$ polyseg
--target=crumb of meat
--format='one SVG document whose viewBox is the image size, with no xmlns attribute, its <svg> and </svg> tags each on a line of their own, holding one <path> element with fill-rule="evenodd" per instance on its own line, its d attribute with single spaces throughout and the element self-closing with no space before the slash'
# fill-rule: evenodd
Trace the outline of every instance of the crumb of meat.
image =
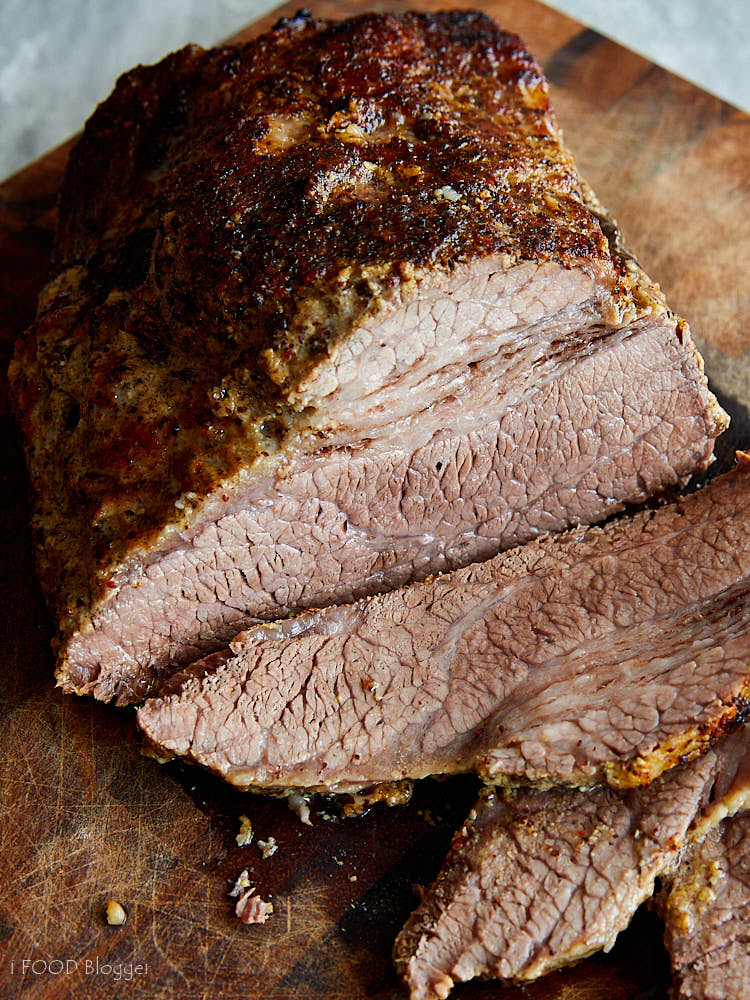
<svg viewBox="0 0 750 1000">
<path fill-rule="evenodd" d="M 354 816 L 363 814 L 379 802 L 384 802 L 391 806 L 406 804 L 411 800 L 414 783 L 410 778 L 405 780 L 379 783 L 363 791 L 344 794 L 339 801 L 342 816 Z"/>
<path fill-rule="evenodd" d="M 266 841 L 260 840 L 257 841 L 257 846 L 261 853 L 263 860 L 264 860 L 276 853 L 278 846 L 275 838 L 271 836 Z"/>
<path fill-rule="evenodd" d="M 289 808 L 298 815 L 301 822 L 306 825 L 312 825 L 310 810 L 308 802 L 303 795 L 298 792 L 292 792 L 287 796 L 287 800 Z"/>
<path fill-rule="evenodd" d="M 238 897 L 243 892 L 249 888 L 250 884 L 248 870 L 244 869 L 238 877 L 233 888 L 229 891 L 229 896 L 234 897 Z"/>
<path fill-rule="evenodd" d="M 127 918 L 127 913 L 120 903 L 114 900 L 109 900 L 106 905 L 106 919 L 108 924 L 112 926 L 120 926 L 124 924 Z"/>
<path fill-rule="evenodd" d="M 235 912 L 238 918 L 245 924 L 263 924 L 273 912 L 273 904 L 262 900 L 259 896 L 255 894 L 255 888 L 251 886 L 238 900 L 235 907 Z"/>
<path fill-rule="evenodd" d="M 240 822 L 240 829 L 235 838 L 238 846 L 247 846 L 252 842 L 253 836 L 253 828 L 250 819 L 244 815 L 239 816 Z"/>
</svg>

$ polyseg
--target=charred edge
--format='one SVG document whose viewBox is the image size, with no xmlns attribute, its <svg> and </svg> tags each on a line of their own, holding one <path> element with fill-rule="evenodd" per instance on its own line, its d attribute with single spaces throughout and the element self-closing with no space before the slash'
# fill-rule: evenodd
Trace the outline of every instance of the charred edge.
<svg viewBox="0 0 750 1000">
<path fill-rule="evenodd" d="M 280 18 L 272 27 L 272 32 L 287 31 L 294 31 L 303 30 L 315 23 L 311 12 L 309 8 L 300 8 L 293 16 Z"/>
<path fill-rule="evenodd" d="M 606 764 L 604 771 L 607 782 L 612 788 L 624 789 L 647 785 L 673 767 L 691 762 L 713 747 L 721 738 L 736 729 L 750 718 L 750 681 L 734 699 L 728 703 L 718 719 L 693 728 L 656 747 L 649 754 L 636 756 L 621 764 Z"/>
<path fill-rule="evenodd" d="M 567 776 L 532 778 L 522 774 L 500 775 L 490 773 L 491 758 L 480 759 L 476 769 L 479 777 L 487 784 L 501 790 L 504 796 L 512 796 L 518 789 L 528 787 L 543 791 L 561 785 L 589 790 L 604 783 L 614 789 L 622 790 L 648 786 L 663 773 L 679 765 L 689 763 L 708 751 L 724 736 L 750 721 L 750 680 L 739 694 L 726 704 L 720 717 L 702 725 L 691 728 L 659 744 L 646 754 L 637 754 L 625 761 L 603 763 L 595 772 L 575 771 Z"/>
</svg>

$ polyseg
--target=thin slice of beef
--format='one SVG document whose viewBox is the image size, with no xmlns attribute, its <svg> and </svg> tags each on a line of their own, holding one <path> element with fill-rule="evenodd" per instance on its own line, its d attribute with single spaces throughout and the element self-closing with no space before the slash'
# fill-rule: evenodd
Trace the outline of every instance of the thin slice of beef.
<svg viewBox="0 0 750 1000">
<path fill-rule="evenodd" d="M 502 793 L 486 789 L 455 840 L 442 870 L 395 941 L 394 961 L 414 1000 L 445 998 L 454 984 L 483 976 L 524 983 L 611 945 L 629 923 L 638 906 L 653 893 L 655 880 L 677 863 L 686 844 L 700 840 L 726 816 L 750 807 L 750 732 L 743 728 L 694 762 L 674 768 L 647 787 L 624 791 L 601 787 L 586 791 L 560 788 Z M 692 884 L 689 870 L 679 869 L 668 910 L 677 915 L 684 897 L 679 887 Z M 711 933 L 704 921 L 705 933 L 692 953 L 688 942 L 671 944 L 675 965 L 683 965 L 680 948 L 692 955 L 706 949 Z M 685 901 L 689 913 L 701 905 L 699 893 Z M 730 902 L 742 898 L 742 874 L 738 872 L 738 884 Z M 749 886 L 744 885 L 744 901 L 750 906 Z M 668 928 L 678 923 L 676 916 L 668 918 Z"/>
<path fill-rule="evenodd" d="M 726 820 L 700 844 L 690 849 L 669 884 L 660 895 L 657 907 L 665 920 L 665 942 L 670 954 L 673 976 L 672 1000 L 750 1000 L 750 814 L 746 813 Z"/>
<path fill-rule="evenodd" d="M 12 399 L 24 433 L 33 492 L 40 579 L 58 622 L 58 682 L 67 690 L 125 702 L 140 699 L 174 669 L 219 648 L 243 627 L 309 607 L 344 602 L 481 559 L 547 531 L 595 521 L 707 467 L 726 418 L 709 391 L 686 325 L 669 312 L 659 291 L 622 247 L 618 231 L 580 178 L 560 138 L 541 70 L 519 41 L 478 12 L 370 14 L 337 24 L 300 15 L 247 45 L 208 51 L 191 47 L 126 75 L 88 123 L 67 170 L 49 282 L 41 295 L 36 323 L 19 344 L 10 372 Z"/>
<path fill-rule="evenodd" d="M 589 528 L 539 540 L 479 564 L 387 594 L 250 629 L 236 638 L 229 653 L 218 653 L 169 679 L 161 695 L 139 709 L 138 723 L 161 755 L 185 755 L 241 786 L 303 787 L 343 792 L 379 782 L 475 769 L 488 782 L 540 781 L 631 786 L 649 781 L 671 765 L 703 751 L 746 706 L 750 676 L 750 456 L 742 454 L 735 469 L 686 499 L 601 528 Z"/>
</svg>

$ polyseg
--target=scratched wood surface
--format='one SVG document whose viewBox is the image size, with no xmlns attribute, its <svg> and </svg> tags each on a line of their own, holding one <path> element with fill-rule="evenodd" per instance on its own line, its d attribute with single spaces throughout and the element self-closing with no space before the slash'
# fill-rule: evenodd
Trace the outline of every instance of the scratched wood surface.
<svg viewBox="0 0 750 1000">
<path fill-rule="evenodd" d="M 396 1000 L 400 993 L 388 958 L 394 935 L 414 904 L 413 884 L 426 883 L 438 869 L 452 832 L 464 817 L 475 791 L 471 778 L 423 784 L 410 805 L 336 823 L 317 815 L 308 829 L 282 804 L 223 787 L 218 781 L 179 765 L 161 766 L 141 755 L 132 712 L 61 695 L 53 689 L 48 623 L 33 572 L 28 530 L 25 475 L 3 388 L 0 392 L 0 711 L 0 795 L 3 807 L 0 834 L 0 997 L 62 997 L 222 998 L 348 1000 L 363 997 Z M 750 118 L 533 0 L 495 0 L 484 5 L 505 26 L 520 33 L 548 70 L 560 122 L 584 172 L 614 213 L 648 271 L 660 280 L 674 308 L 690 320 L 704 354 L 712 384 L 735 421 L 719 448 L 715 471 L 730 464 L 734 446 L 750 445 L 750 276 Z M 55 216 L 55 198 L 67 150 L 63 147 L 0 185 L 0 367 L 4 373 L 13 340 L 31 319 L 44 272 Z M 460 999 L 667 1000 L 668 972 L 656 919 L 642 913 L 608 956 L 599 956 L 522 991 L 476 982 L 454 992 Z M 244 867 L 275 912 L 264 927 L 244 927 L 233 917 L 227 889 Z M 276 837 L 279 851 L 264 861 L 255 846 L 240 848 L 233 841 L 241 813 L 251 817 L 258 838 Z M 108 898 L 120 900 L 129 915 L 124 927 L 107 927 L 102 912 Z M 314 5 L 315 13 L 342 17 L 364 6 L 334 0 Z M 276 14 L 246 29 L 243 39 L 272 24 Z"/>
</svg>

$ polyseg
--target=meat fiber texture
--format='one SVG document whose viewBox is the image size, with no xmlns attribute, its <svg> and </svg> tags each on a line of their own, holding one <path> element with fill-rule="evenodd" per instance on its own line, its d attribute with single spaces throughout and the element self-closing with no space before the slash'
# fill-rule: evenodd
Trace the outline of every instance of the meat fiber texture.
<svg viewBox="0 0 750 1000">
<path fill-rule="evenodd" d="M 673 977 L 672 1000 L 750 1000 L 750 814 L 746 813 L 725 821 L 700 844 L 690 850 L 667 887 L 660 895 L 658 908 L 665 922 L 665 941 L 670 955 Z"/>
<path fill-rule="evenodd" d="M 370 14 L 337 24 L 299 15 L 246 45 L 206 51 L 193 46 L 126 74 L 89 121 L 66 171 L 49 281 L 41 294 L 35 325 L 20 339 L 10 371 L 13 405 L 22 427 L 32 487 L 39 576 L 57 622 L 58 680 L 63 689 L 125 704 L 151 693 L 171 671 L 222 647 L 243 627 L 305 608 L 345 602 L 481 559 L 548 531 L 597 520 L 706 468 L 727 418 L 710 392 L 688 330 L 621 244 L 617 229 L 582 181 L 561 141 L 540 68 L 518 40 L 478 12 Z"/>
<path fill-rule="evenodd" d="M 737 467 L 691 496 L 618 522 L 542 539 L 464 569 L 349 605 L 305 613 L 286 621 L 255 627 L 235 638 L 229 653 L 218 653 L 171 677 L 161 694 L 139 709 L 138 723 L 161 755 L 185 755 L 240 786 L 298 787 L 344 793 L 379 782 L 474 770 L 488 783 L 555 782 L 583 785 L 604 781 L 619 788 L 646 783 L 666 769 L 705 750 L 746 707 L 750 689 L 750 455 L 740 454 Z"/>
<path fill-rule="evenodd" d="M 614 944 L 616 935 L 627 926 L 639 905 L 653 894 L 656 879 L 677 865 L 686 846 L 710 837 L 678 871 L 667 905 L 667 937 L 674 965 L 677 977 L 696 975 L 723 987 L 724 992 L 678 990 L 677 997 L 737 999 L 748 992 L 732 992 L 733 975 L 720 967 L 745 947 L 744 968 L 747 975 L 750 904 L 750 827 L 745 816 L 731 822 L 718 841 L 710 833 L 724 818 L 750 808 L 750 734 L 745 727 L 694 762 L 674 768 L 647 787 L 622 792 L 603 787 L 587 791 L 558 788 L 547 791 L 525 790 L 503 794 L 486 789 L 455 840 L 442 870 L 399 935 L 394 948 L 394 961 L 414 1000 L 443 1000 L 455 984 L 483 976 L 523 983 Z M 720 849 L 724 856 L 717 864 L 726 872 L 730 854 L 736 855 L 739 866 L 722 889 L 718 889 L 719 869 L 705 875 Z M 692 887 L 714 884 L 713 898 Z M 707 956 L 713 941 L 719 946 Z"/>
</svg>

